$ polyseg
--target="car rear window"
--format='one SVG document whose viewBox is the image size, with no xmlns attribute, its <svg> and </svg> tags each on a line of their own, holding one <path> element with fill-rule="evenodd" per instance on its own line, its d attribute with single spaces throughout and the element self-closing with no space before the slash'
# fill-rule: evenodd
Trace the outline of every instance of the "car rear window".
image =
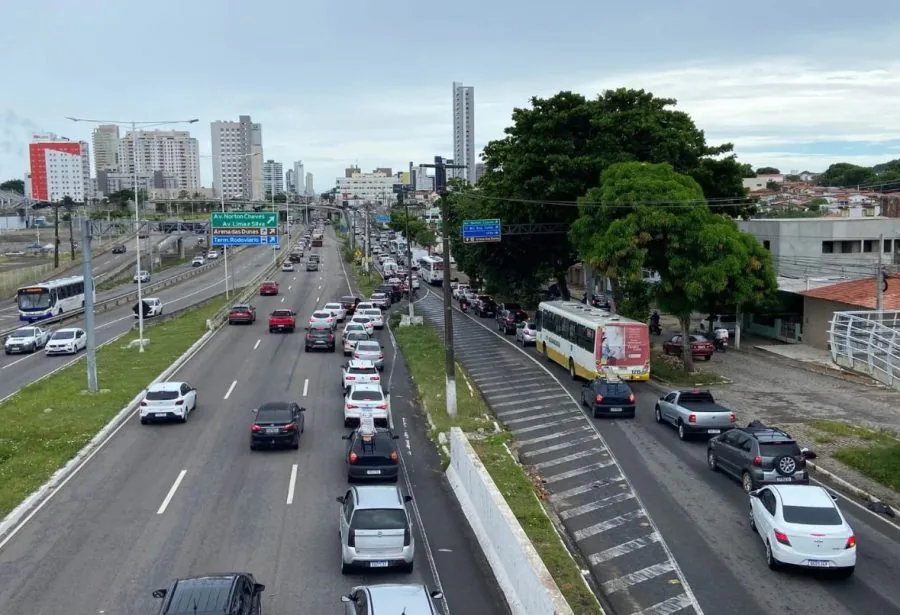
<svg viewBox="0 0 900 615">
<path fill-rule="evenodd" d="M 319 318 L 324 319 L 331 318 L 331 313 L 329 312 L 320 312 L 322 311 L 313 313 L 314 318 Z"/>
<path fill-rule="evenodd" d="M 200 615 L 226 612 L 231 591 L 231 582 L 197 587 L 192 584 L 179 585 L 176 588 L 166 613 L 180 614 L 185 613 L 196 613 Z"/>
<path fill-rule="evenodd" d="M 357 509 L 353 516 L 351 524 L 351 529 L 358 530 L 399 530 L 406 529 L 406 516 L 405 511 L 397 509 Z"/>
<path fill-rule="evenodd" d="M 782 514 L 784 519 L 787 523 L 792 523 L 806 525 L 842 525 L 842 520 L 837 510 L 833 507 L 783 506 Z"/>
<path fill-rule="evenodd" d="M 257 421 L 262 422 L 285 423 L 289 423 L 292 419 L 292 414 L 289 408 L 260 408 L 257 414 Z"/>
<path fill-rule="evenodd" d="M 325 309 L 332 310 L 337 310 L 341 308 L 341 304 L 337 303 L 330 303 L 325 305 Z"/>
<path fill-rule="evenodd" d="M 276 310 L 272 312 L 272 316 L 275 317 L 289 317 L 291 316 L 291 312 L 287 310 Z"/>
<path fill-rule="evenodd" d="M 351 394 L 351 399 L 355 401 L 383 401 L 383 396 L 380 391 L 356 390 Z"/>
<path fill-rule="evenodd" d="M 375 316 L 381 316 L 381 312 L 379 310 L 371 309 L 367 309 L 362 311 L 362 314 L 365 315 L 370 316 L 368 315 Z"/>
<path fill-rule="evenodd" d="M 355 297 L 350 296 L 346 296 L 341 298 L 341 303 L 344 304 L 353 304 L 355 301 Z"/>
<path fill-rule="evenodd" d="M 161 390 L 157 391 L 148 391 L 145 398 L 150 401 L 158 401 L 173 400 L 178 399 L 180 395 L 178 391 L 171 390 Z"/>
<path fill-rule="evenodd" d="M 350 374 L 367 375 L 372 375 L 377 374 L 377 369 L 374 367 L 351 367 L 349 371 Z"/>
<path fill-rule="evenodd" d="M 796 442 L 785 442 L 781 443 L 759 443 L 760 455 L 764 457 L 778 457 L 783 455 L 796 456 L 801 454 L 799 446 Z"/>
<path fill-rule="evenodd" d="M 233 312 L 234 311 L 249 311 L 249 306 L 243 305 L 236 305 L 232 307 Z"/>
<path fill-rule="evenodd" d="M 608 384 L 603 384 L 601 388 L 604 389 L 607 395 L 628 396 L 631 392 L 630 388 L 627 385 L 619 383 L 606 383 Z"/>
<path fill-rule="evenodd" d="M 377 352 L 381 350 L 381 346 L 378 342 L 364 341 L 358 344 L 357 348 L 364 351 Z"/>
<path fill-rule="evenodd" d="M 371 322 L 371 319 L 367 317 L 363 316 L 354 316 L 353 321 L 362 324 Z"/>
<path fill-rule="evenodd" d="M 330 330 L 322 328 L 314 328 L 310 330 L 310 335 L 315 336 L 327 336 L 331 335 Z"/>
<path fill-rule="evenodd" d="M 348 334 L 347 339 L 351 341 L 364 341 L 369 339 L 369 336 L 365 333 L 360 331 L 356 331 Z"/>
<path fill-rule="evenodd" d="M 707 392 L 682 392 L 678 397 L 679 404 L 690 403 L 714 403 L 714 399 L 711 393 Z"/>
</svg>

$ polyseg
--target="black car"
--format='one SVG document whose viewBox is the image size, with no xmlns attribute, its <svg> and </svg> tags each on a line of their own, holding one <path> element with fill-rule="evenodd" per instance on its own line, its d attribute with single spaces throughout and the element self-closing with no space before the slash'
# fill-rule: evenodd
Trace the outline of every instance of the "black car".
<svg viewBox="0 0 900 615">
<path fill-rule="evenodd" d="M 288 260 L 292 263 L 296 264 L 302 262 L 303 254 L 299 252 L 291 252 L 289 255 Z"/>
<path fill-rule="evenodd" d="M 305 351 L 309 352 L 313 350 L 325 350 L 331 352 L 335 352 L 336 348 L 336 342 L 334 333 L 330 327 L 315 327 L 308 330 L 306 335 L 305 344 Z"/>
<path fill-rule="evenodd" d="M 341 307 L 345 310 L 348 320 L 355 313 L 356 307 L 361 301 L 359 297 L 349 296 L 344 296 L 340 298 Z"/>
<path fill-rule="evenodd" d="M 493 298 L 488 295 L 479 295 L 472 304 L 473 313 L 482 318 L 492 318 L 496 317 L 497 311 L 497 305 Z"/>
<path fill-rule="evenodd" d="M 374 289 L 373 293 L 383 293 L 390 298 L 391 303 L 397 303 L 401 298 L 402 294 L 399 285 L 383 284 Z"/>
<path fill-rule="evenodd" d="M 300 435 L 305 431 L 304 408 L 293 402 L 269 402 L 253 410 L 254 419 L 250 431 L 250 445 L 251 451 L 266 447 L 275 448 L 288 448 L 299 449 Z"/>
<path fill-rule="evenodd" d="M 349 483 L 359 480 L 387 480 L 391 482 L 396 482 L 399 474 L 399 453 L 395 442 L 400 437 L 393 434 L 389 429 L 379 428 L 369 431 L 362 427 L 341 437 L 348 442 L 346 459 Z"/>
<path fill-rule="evenodd" d="M 584 384 L 581 394 L 581 403 L 590 409 L 594 417 L 607 416 L 623 416 L 633 418 L 635 414 L 635 396 L 628 384 L 615 378 L 599 377 L 588 383 Z"/>
<path fill-rule="evenodd" d="M 518 323 L 528 321 L 528 314 L 516 303 L 505 303 L 498 308 L 496 316 L 498 326 L 498 330 L 508 335 L 514 334 Z"/>
<path fill-rule="evenodd" d="M 121 254 L 126 253 L 127 249 L 125 245 L 121 244 L 118 244 L 113 246 L 111 252 L 114 254 Z"/>
<path fill-rule="evenodd" d="M 306 270 L 307 272 L 314 271 L 318 271 L 319 269 L 319 265 L 318 261 L 313 261 L 311 260 L 307 262 L 306 266 Z"/>
<path fill-rule="evenodd" d="M 215 613 L 223 615 L 261 615 L 261 596 L 265 589 L 265 585 L 257 583 L 253 575 L 245 572 L 233 573 L 222 573 L 178 579 L 169 588 L 157 589 L 152 594 L 154 598 L 164 600 L 157 615 L 191 615 L 203 613 Z"/>
</svg>

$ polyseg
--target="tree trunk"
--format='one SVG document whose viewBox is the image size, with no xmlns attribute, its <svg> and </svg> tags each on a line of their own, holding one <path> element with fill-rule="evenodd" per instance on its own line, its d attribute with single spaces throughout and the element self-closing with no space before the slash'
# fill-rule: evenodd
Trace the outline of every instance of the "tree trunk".
<svg viewBox="0 0 900 615">
<path fill-rule="evenodd" d="M 571 296 L 570 292 L 568 288 L 565 274 L 557 275 L 556 281 L 558 289 L 560 293 L 562 300 L 567 301 L 571 301 Z"/>
<path fill-rule="evenodd" d="M 67 212 L 69 217 L 68 222 L 68 226 L 70 234 L 70 252 L 71 258 L 74 263 L 75 259 L 75 242 L 73 228 L 73 215 L 71 210 Z"/>
<path fill-rule="evenodd" d="M 619 313 L 620 306 L 622 306 L 625 298 L 621 282 L 616 278 L 609 278 L 610 282 L 613 301 L 616 309 L 616 313 Z"/>
<path fill-rule="evenodd" d="M 55 239 L 54 244 L 54 268 L 59 268 L 59 250 L 60 246 L 59 231 L 59 208 L 57 205 L 55 208 L 54 235 Z"/>
<path fill-rule="evenodd" d="M 690 314 L 686 317 L 680 318 L 679 321 L 681 326 L 682 342 L 682 357 L 685 373 L 691 373 L 694 371 L 691 347 L 690 329 L 691 321 Z"/>
</svg>

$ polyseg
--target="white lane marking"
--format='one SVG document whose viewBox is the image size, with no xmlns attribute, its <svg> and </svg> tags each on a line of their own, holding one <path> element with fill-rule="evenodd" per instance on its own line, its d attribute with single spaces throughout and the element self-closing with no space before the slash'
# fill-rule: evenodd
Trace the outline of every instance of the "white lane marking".
<svg viewBox="0 0 900 615">
<path fill-rule="evenodd" d="M 321 290 L 322 288 L 322 287 L 320 284 L 317 288 L 317 290 Z"/>
<path fill-rule="evenodd" d="M 308 392 L 309 383 L 309 379 L 305 379 L 304 382 L 302 396 L 305 397 L 307 396 Z"/>
<path fill-rule="evenodd" d="M 403 430 L 403 438 L 408 455 L 411 456 L 413 455 L 410 441 L 409 436 L 407 418 L 403 416 L 402 420 Z"/>
<path fill-rule="evenodd" d="M 597 565 L 636 551 L 645 547 L 659 542 L 660 538 L 659 533 L 653 532 L 650 535 L 629 541 L 589 556 L 589 562 L 593 565 Z"/>
<path fill-rule="evenodd" d="M 290 506 L 293 502 L 295 493 L 295 487 L 297 478 L 298 468 L 298 464 L 293 464 L 291 470 L 289 481 L 287 497 L 286 504 Z"/>
<path fill-rule="evenodd" d="M 178 475 L 163 501 L 156 513 L 158 515 L 164 514 L 186 474 L 186 469 L 182 469 Z"/>
<path fill-rule="evenodd" d="M 288 291 L 292 290 L 292 286 L 290 284 L 288 287 Z"/>
<path fill-rule="evenodd" d="M 228 400 L 230 396 L 235 388 L 237 384 L 237 380 L 234 380 L 229 387 L 223 398 L 224 400 Z"/>
<path fill-rule="evenodd" d="M 315 300 L 315 303 L 318 304 L 320 299 L 321 298 L 317 296 Z"/>
<path fill-rule="evenodd" d="M 282 304 L 285 300 L 285 297 L 282 297 L 280 301 Z"/>
<path fill-rule="evenodd" d="M 296 279 L 296 276 L 292 278 L 292 281 L 296 281 L 297 277 Z"/>
<path fill-rule="evenodd" d="M 262 339 L 258 339 L 254 345 L 252 350 L 256 350 L 260 346 L 261 340 Z"/>
</svg>

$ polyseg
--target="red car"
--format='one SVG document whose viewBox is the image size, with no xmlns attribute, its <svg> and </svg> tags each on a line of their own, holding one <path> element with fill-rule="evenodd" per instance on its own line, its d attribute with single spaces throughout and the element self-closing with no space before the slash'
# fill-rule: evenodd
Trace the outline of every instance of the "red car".
<svg viewBox="0 0 900 615">
<path fill-rule="evenodd" d="M 714 353 L 714 344 L 701 335 L 690 335 L 691 353 L 693 358 L 700 358 L 704 360 L 709 361 Z M 662 345 L 664 354 L 669 354 L 677 356 L 681 356 L 683 351 L 683 335 L 676 335 Z"/>
<path fill-rule="evenodd" d="M 274 281 L 263 281 L 260 287 L 259 294 L 262 296 L 271 296 L 279 294 L 279 284 Z"/>
<path fill-rule="evenodd" d="M 232 306 L 229 312 L 228 319 L 229 326 L 240 323 L 253 324 L 256 319 L 256 310 L 253 306 L 246 304 L 237 304 Z"/>
<path fill-rule="evenodd" d="M 275 309 L 270 315 L 268 323 L 269 332 L 284 331 L 290 333 L 294 332 L 296 325 L 296 314 L 293 310 L 287 309 Z"/>
</svg>

